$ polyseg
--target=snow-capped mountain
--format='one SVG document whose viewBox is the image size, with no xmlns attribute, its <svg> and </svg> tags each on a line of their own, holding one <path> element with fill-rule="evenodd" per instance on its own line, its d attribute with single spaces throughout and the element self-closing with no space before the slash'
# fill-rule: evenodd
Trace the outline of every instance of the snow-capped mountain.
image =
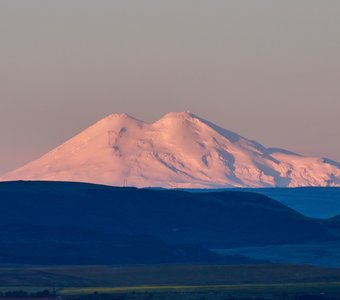
<svg viewBox="0 0 340 300">
<path fill-rule="evenodd" d="M 40 158 L 0 178 L 0 180 L 47 180 L 87 182 L 121 186 L 184 188 L 253 187 L 280 186 L 340 186 L 340 163 L 321 158 L 306 157 L 281 149 L 267 148 L 256 142 L 240 136 L 188 112 L 168 113 L 153 124 L 146 123 L 124 114 L 111 114 Z"/>
</svg>

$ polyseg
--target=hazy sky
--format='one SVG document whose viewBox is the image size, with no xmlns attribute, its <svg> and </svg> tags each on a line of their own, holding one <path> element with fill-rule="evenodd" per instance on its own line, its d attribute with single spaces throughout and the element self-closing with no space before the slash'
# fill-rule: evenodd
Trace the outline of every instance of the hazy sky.
<svg viewBox="0 0 340 300">
<path fill-rule="evenodd" d="M 134 0 L 90 0 L 0 0 L 0 174 L 35 158 L 69 138 L 99 119 L 113 112 L 124 112 L 146 121 L 154 121 L 166 112 L 188 110 L 251 139 L 255 139 L 265 145 L 285 148 L 308 155 L 324 156 L 340 161 L 340 0 L 334 0 L 237 0 L 233 1 L 223 0 Z"/>
</svg>

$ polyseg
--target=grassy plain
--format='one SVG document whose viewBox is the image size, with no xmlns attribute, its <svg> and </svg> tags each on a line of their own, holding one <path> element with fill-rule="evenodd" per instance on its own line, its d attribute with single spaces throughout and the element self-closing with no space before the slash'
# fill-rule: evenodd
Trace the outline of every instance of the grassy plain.
<svg viewBox="0 0 340 300">
<path fill-rule="evenodd" d="M 214 285 L 161 285 L 157 286 L 149 285 L 118 287 L 99 287 L 77 288 L 67 288 L 59 290 L 61 295 L 86 295 L 96 293 L 104 294 L 123 293 L 144 293 L 148 292 L 159 293 L 167 293 L 172 292 L 179 293 L 184 292 L 188 293 L 197 292 L 227 292 L 233 295 L 269 295 L 293 293 L 308 293 L 317 294 L 340 295 L 340 282 L 315 282 L 303 283 L 298 283 L 255 284 Z"/>
<path fill-rule="evenodd" d="M 228 299 L 225 297 L 266 297 L 270 299 L 289 299 L 290 295 L 306 294 L 336 296 L 340 294 L 340 269 L 293 265 L 270 264 L 266 265 L 144 265 L 138 266 L 77 266 L 39 267 L 35 266 L 7 267 L 0 268 L 0 291 L 16 290 L 35 291 L 47 289 L 53 291 L 67 299 L 74 297 L 86 297 L 86 295 L 116 295 L 114 299 L 148 299 L 152 294 L 153 299 Z"/>
</svg>

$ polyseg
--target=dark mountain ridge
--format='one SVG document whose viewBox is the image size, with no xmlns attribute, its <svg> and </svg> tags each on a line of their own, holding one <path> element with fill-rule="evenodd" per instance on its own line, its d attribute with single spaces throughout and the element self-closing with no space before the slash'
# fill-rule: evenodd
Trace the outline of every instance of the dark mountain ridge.
<svg viewBox="0 0 340 300">
<path fill-rule="evenodd" d="M 152 190 L 132 188 L 118 188 L 91 184 L 62 182 L 2 182 L 0 186 L 0 210 L 2 214 L 0 221 L 0 226 L 18 223 L 41 226 L 50 226 L 78 228 L 109 234 L 148 235 L 154 236 L 172 244 L 193 244 L 211 248 L 223 248 L 244 246 L 304 243 L 311 241 L 324 241 L 333 239 L 334 235 L 325 222 L 307 217 L 265 196 L 253 193 L 228 191 L 203 193 L 194 193 L 172 190 Z"/>
</svg>

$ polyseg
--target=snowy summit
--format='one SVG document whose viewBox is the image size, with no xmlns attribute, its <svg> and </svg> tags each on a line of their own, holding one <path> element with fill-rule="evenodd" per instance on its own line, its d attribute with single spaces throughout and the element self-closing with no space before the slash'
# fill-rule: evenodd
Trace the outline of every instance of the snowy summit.
<svg viewBox="0 0 340 300">
<path fill-rule="evenodd" d="M 0 178 L 0 180 L 43 180 L 88 182 L 118 186 L 182 188 L 258 187 L 340 186 L 340 172 L 339 163 L 322 158 L 306 157 L 281 149 L 267 148 L 258 143 L 227 130 L 188 112 L 168 113 L 157 121 L 151 124 L 140 121 L 126 114 L 111 114 L 40 158 Z"/>
</svg>

